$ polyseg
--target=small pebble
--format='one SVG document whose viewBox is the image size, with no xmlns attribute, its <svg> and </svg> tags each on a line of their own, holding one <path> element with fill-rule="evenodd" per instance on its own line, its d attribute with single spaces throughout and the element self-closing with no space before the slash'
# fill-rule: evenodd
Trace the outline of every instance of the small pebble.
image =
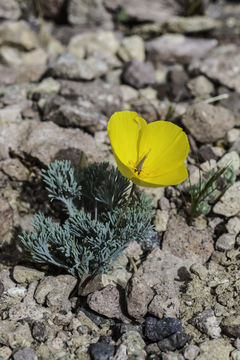
<svg viewBox="0 0 240 360">
<path fill-rule="evenodd" d="M 25 347 L 23 348 L 17 349 L 14 353 L 12 357 L 13 357 L 13 360 L 35 360 L 36 358 L 35 353 L 31 348 Z"/>
<path fill-rule="evenodd" d="M 235 244 L 235 236 L 234 234 L 224 233 L 226 234 L 222 234 L 217 240 L 215 246 L 217 250 L 224 251 L 233 249 Z"/>
<path fill-rule="evenodd" d="M 167 351 L 175 351 L 175 350 L 183 348 L 184 346 L 191 338 L 188 334 L 181 332 L 176 332 L 167 338 L 162 340 L 158 342 L 158 345 L 159 349 L 166 352 Z"/>
</svg>

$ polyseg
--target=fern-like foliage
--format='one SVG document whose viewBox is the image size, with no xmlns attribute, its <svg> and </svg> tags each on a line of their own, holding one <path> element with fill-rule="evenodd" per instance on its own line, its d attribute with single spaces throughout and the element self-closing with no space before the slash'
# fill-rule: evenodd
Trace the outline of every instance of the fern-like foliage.
<svg viewBox="0 0 240 360">
<path fill-rule="evenodd" d="M 118 170 L 110 167 L 108 163 L 92 164 L 80 174 L 74 169 L 69 161 L 55 161 L 43 173 L 43 180 L 47 185 L 50 201 L 56 200 L 62 202 L 63 210 L 67 215 L 66 221 L 62 224 L 55 223 L 52 219 L 40 214 L 35 215 L 33 222 L 33 229 L 29 232 L 24 232 L 20 237 L 22 242 L 32 256 L 32 260 L 42 264 L 49 264 L 63 269 L 75 276 L 80 278 L 85 274 L 96 274 L 108 271 L 131 241 L 135 240 L 141 242 L 152 236 L 154 232 L 151 222 L 153 216 L 150 198 L 143 194 L 129 198 L 130 181 L 120 174 Z"/>
</svg>

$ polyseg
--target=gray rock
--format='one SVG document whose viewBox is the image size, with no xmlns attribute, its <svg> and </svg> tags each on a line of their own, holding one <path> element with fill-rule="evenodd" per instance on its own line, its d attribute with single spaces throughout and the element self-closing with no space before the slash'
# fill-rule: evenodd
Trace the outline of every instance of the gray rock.
<svg viewBox="0 0 240 360">
<path fill-rule="evenodd" d="M 162 247 L 164 251 L 169 251 L 174 255 L 183 259 L 191 259 L 192 263 L 195 262 L 204 263 L 208 260 L 211 255 L 213 251 L 212 235 L 211 231 L 207 230 L 200 230 L 192 226 L 188 225 L 183 217 L 179 216 L 171 216 L 168 223 L 167 230 L 164 235 Z"/>
<path fill-rule="evenodd" d="M 16 20 L 20 17 L 21 13 L 19 6 L 17 2 L 13 0 L 9 0 L 6 2 L 5 0 L 1 0 L 0 3 L 0 18 L 3 19 L 12 20 Z"/>
<path fill-rule="evenodd" d="M 238 171 L 240 166 L 240 159 L 238 153 L 235 151 L 231 151 L 226 154 L 219 160 L 217 164 L 219 168 L 222 168 L 230 164 L 233 167 L 234 171 Z"/>
<path fill-rule="evenodd" d="M 92 57 L 85 59 L 79 60 L 75 57 L 69 53 L 64 53 L 66 54 L 61 55 L 57 60 L 49 65 L 49 75 L 55 77 L 64 79 L 75 80 L 92 80 L 103 75 L 107 73 L 108 67 L 105 61 Z"/>
<path fill-rule="evenodd" d="M 185 64 L 190 63 L 193 59 L 198 58 L 202 58 L 212 49 L 217 45 L 217 41 L 215 39 L 211 39 L 189 38 L 179 34 L 166 34 L 154 39 L 146 42 L 147 58 L 152 61 L 157 62 L 161 61 L 178 62 Z"/>
<path fill-rule="evenodd" d="M 148 307 L 148 311 L 150 314 L 159 318 L 166 317 L 176 317 L 179 315 L 180 303 L 180 299 L 178 291 L 173 281 L 169 281 L 165 283 L 163 282 L 158 284 L 154 286 L 154 289 L 156 293 Z"/>
<path fill-rule="evenodd" d="M 228 217 L 234 216 L 240 213 L 240 182 L 238 181 L 229 187 L 217 203 L 214 205 L 213 210 L 215 214 L 219 214 L 224 215 Z"/>
<path fill-rule="evenodd" d="M 230 354 L 233 349 L 232 345 L 227 342 L 224 339 L 220 338 L 219 339 L 209 340 L 206 341 L 201 344 L 200 345 L 200 355 L 195 359 L 198 360 L 224 360 L 229 359 L 230 355 Z"/>
<path fill-rule="evenodd" d="M 156 81 L 156 76 L 155 71 L 152 64 L 149 62 L 143 63 L 135 60 L 131 60 L 127 65 L 124 71 L 123 72 L 122 77 L 125 83 L 138 89 L 148 85 L 153 85 Z"/>
<path fill-rule="evenodd" d="M 224 251 L 233 249 L 235 244 L 235 235 L 227 233 L 221 235 L 220 236 L 217 240 L 215 246 L 217 250 Z"/>
<path fill-rule="evenodd" d="M 231 356 L 232 360 L 240 360 L 240 351 L 236 349 L 231 352 Z"/>
<path fill-rule="evenodd" d="M 36 358 L 37 358 L 33 349 L 26 347 L 18 349 L 17 350 L 13 352 L 13 360 L 36 360 Z"/>
<path fill-rule="evenodd" d="M 223 138 L 230 129 L 234 127 L 235 121 L 233 114 L 228 110 L 222 107 L 218 106 L 218 107 L 204 103 L 197 103 L 189 106 L 183 118 L 183 123 L 188 129 L 191 133 L 199 142 L 206 143 L 213 142 Z"/>
<path fill-rule="evenodd" d="M 240 234 L 240 218 L 236 216 L 231 218 L 230 218 L 226 226 L 226 228 L 230 234 L 235 234 L 236 236 L 239 232 Z"/>
<path fill-rule="evenodd" d="M 97 343 L 91 344 L 90 343 L 89 350 L 92 360 L 107 360 L 114 355 L 115 349 L 114 345 L 106 343 L 98 342 Z"/>
<path fill-rule="evenodd" d="M 169 211 L 165 210 L 157 210 L 156 213 L 154 221 L 155 230 L 158 232 L 166 231 L 167 229 L 167 225 L 169 218 Z"/>
<path fill-rule="evenodd" d="M 107 285 L 105 288 L 99 291 L 96 291 L 87 296 L 87 300 L 88 306 L 93 310 L 100 314 L 105 316 L 111 318 L 113 317 L 121 320 L 128 323 L 129 319 L 124 315 L 121 309 L 120 300 L 120 295 L 118 290 L 116 286 L 111 285 Z"/>
<path fill-rule="evenodd" d="M 35 82 L 39 81 L 39 80 L 45 72 L 46 71 L 46 67 L 42 65 L 43 66 L 35 65 L 31 65 L 27 66 L 21 66 L 13 68 L 12 68 L 5 66 L 0 66 L 0 86 L 21 84 L 31 82 Z"/>
<path fill-rule="evenodd" d="M 175 333 L 169 336 L 169 337 L 159 341 L 158 344 L 159 349 L 165 352 L 170 351 L 174 351 L 178 349 L 182 349 L 186 344 L 187 342 L 191 340 L 191 336 L 183 332 L 179 331 Z"/>
<path fill-rule="evenodd" d="M 117 349 L 115 354 L 112 358 L 112 360 L 128 360 L 127 349 L 127 347 L 123 344 L 121 344 Z"/>
<path fill-rule="evenodd" d="M 24 181 L 28 180 L 29 177 L 29 173 L 25 166 L 17 159 L 7 159 L 0 162 L 0 168 L 7 176 L 16 181 Z"/>
<path fill-rule="evenodd" d="M 195 360 L 200 351 L 198 346 L 193 344 L 191 344 L 187 346 L 184 350 L 184 358 L 187 360 Z"/>
<path fill-rule="evenodd" d="M 121 7 L 125 10 L 126 14 L 131 18 L 137 19 L 138 22 L 155 22 L 159 24 L 165 23 L 169 17 L 174 16 L 172 15 L 177 15 L 181 12 L 182 8 L 179 3 L 175 0 L 166 0 L 162 1 L 154 0 L 150 0 L 147 2 L 144 0 L 130 0 L 132 1 L 124 0 L 105 0 L 106 6 L 115 11 Z"/>
<path fill-rule="evenodd" d="M 102 114 L 108 117 L 110 117 L 114 112 L 122 110 L 122 98 L 119 86 L 107 83 L 99 79 L 92 82 L 77 82 L 64 80 L 60 81 L 61 87 L 60 93 L 69 99 L 78 97 L 78 104 L 84 104 L 84 102 L 89 103 L 90 109 L 91 112 L 91 108 L 97 109 Z"/>
<path fill-rule="evenodd" d="M 126 296 L 127 308 L 129 315 L 139 320 L 143 318 L 146 314 L 148 310 L 148 305 L 152 299 L 154 295 L 154 291 L 151 288 L 143 279 L 139 279 L 137 275 L 134 275 L 129 281 L 126 290 Z"/>
<path fill-rule="evenodd" d="M 236 151 L 240 156 L 240 139 L 237 139 L 233 144 L 231 148 L 230 147 L 230 151 Z"/>
<path fill-rule="evenodd" d="M 162 358 L 162 360 L 184 360 L 183 356 L 180 354 L 173 352 L 169 351 L 171 352 L 163 353 L 161 354 Z"/>
<path fill-rule="evenodd" d="M 10 205 L 8 200 L 2 195 L 0 195 L 0 247 L 4 244 L 5 240 L 4 240 L 6 235 L 11 231 L 13 224 L 13 211 Z"/>
<path fill-rule="evenodd" d="M 140 360 L 142 360 L 146 359 L 146 353 L 144 349 L 146 344 L 139 333 L 139 332 L 132 330 L 130 330 L 122 335 L 119 340 L 118 339 L 117 345 L 125 345 L 127 349 L 127 353 L 129 357 L 132 356 Z"/>
<path fill-rule="evenodd" d="M 41 280 L 35 292 L 34 297 L 38 304 L 42 304 L 46 302 L 47 305 L 52 307 L 55 309 L 65 310 L 67 311 L 71 309 L 71 304 L 68 298 L 73 290 L 77 282 L 77 279 L 70 275 L 60 275 L 56 277 L 50 276 L 46 277 Z"/>
<path fill-rule="evenodd" d="M 110 14 L 106 11 L 103 5 L 103 0 L 70 0 L 68 7 L 68 19 L 70 24 L 77 25 L 96 26 L 100 26 L 106 29 L 111 29 L 113 26 Z"/>
<path fill-rule="evenodd" d="M 206 98 L 211 96 L 210 95 L 214 92 L 214 86 L 205 76 L 201 75 L 195 78 L 191 79 L 187 84 L 187 86 L 190 90 L 192 95 L 196 97 L 202 98 Z"/>
<path fill-rule="evenodd" d="M 219 323 L 212 309 L 206 309 L 191 320 L 191 324 L 195 326 L 199 330 L 203 333 L 207 334 L 209 337 L 215 339 L 215 338 L 219 338 L 221 334 L 221 329 L 219 325 Z"/>
<path fill-rule="evenodd" d="M 139 36 L 135 35 L 127 37 L 123 38 L 121 46 L 118 51 L 118 54 L 124 62 L 125 61 L 135 60 L 137 61 L 144 62 L 145 58 L 145 54 L 144 43 L 143 39 Z"/>
<path fill-rule="evenodd" d="M 181 331 L 182 329 L 182 324 L 180 319 L 167 317 L 165 318 L 159 319 L 152 317 L 147 317 L 146 319 L 144 331 L 145 335 L 150 341 L 154 342 L 162 340 L 169 337 L 171 335 Z"/>
<path fill-rule="evenodd" d="M 48 164 L 56 158 L 57 158 L 61 151 L 64 156 L 63 151 L 67 152 L 67 149 L 71 149 L 71 153 L 78 152 L 80 157 L 83 150 L 90 161 L 96 161 L 101 159 L 101 155 L 97 149 L 92 137 L 78 129 L 64 129 L 59 127 L 51 122 L 41 122 L 29 120 L 25 120 L 22 124 L 4 124 L 0 125 L 0 129 L 2 136 L 2 142 L 0 145 L 0 159 L 5 159 L 9 157 L 9 147 L 17 153 L 22 152 L 36 158 L 44 164 Z"/>
<path fill-rule="evenodd" d="M 17 283 L 31 283 L 32 281 L 36 281 L 41 280 L 44 276 L 44 272 L 34 269 L 25 267 L 25 266 L 18 265 L 14 267 L 12 276 Z"/>
<path fill-rule="evenodd" d="M 197 70 L 211 79 L 217 81 L 222 84 L 229 88 L 235 89 L 238 92 L 240 92 L 240 68 L 239 70 L 240 53 L 239 49 L 236 45 L 231 44 L 225 45 L 219 47 L 208 56 L 207 56 L 201 61 L 192 62 L 191 69 Z"/>
<path fill-rule="evenodd" d="M 71 101 L 59 96 L 55 96 L 46 100 L 43 111 L 43 116 L 45 121 L 51 121 L 61 126 L 66 127 L 78 127 L 83 129 L 87 129 L 89 132 L 93 133 L 101 130 L 106 129 L 108 120 L 106 116 L 100 113 L 100 109 L 96 106 L 89 101 L 80 98 Z"/>
</svg>

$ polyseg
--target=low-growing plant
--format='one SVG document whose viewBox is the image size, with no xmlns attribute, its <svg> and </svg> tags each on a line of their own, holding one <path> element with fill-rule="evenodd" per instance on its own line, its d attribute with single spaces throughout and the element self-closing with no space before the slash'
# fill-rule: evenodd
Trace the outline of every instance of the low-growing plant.
<svg viewBox="0 0 240 360">
<path fill-rule="evenodd" d="M 46 265 L 52 265 L 65 270 L 75 276 L 80 278 L 85 274 L 96 274 L 108 271 L 131 241 L 135 240 L 140 242 L 152 236 L 154 232 L 151 223 L 153 214 L 150 198 L 143 194 L 133 194 L 129 198 L 129 192 L 131 185 L 129 180 L 123 177 L 117 169 L 110 167 L 108 163 L 93 164 L 86 168 L 80 173 L 72 166 L 71 161 L 54 161 L 47 169 L 42 171 L 42 176 L 49 194 L 50 201 L 57 201 L 61 203 L 63 212 L 66 219 L 62 223 L 40 213 L 35 215 L 32 223 L 33 229 L 29 232 L 24 232 L 20 237 L 33 261 Z"/>
</svg>

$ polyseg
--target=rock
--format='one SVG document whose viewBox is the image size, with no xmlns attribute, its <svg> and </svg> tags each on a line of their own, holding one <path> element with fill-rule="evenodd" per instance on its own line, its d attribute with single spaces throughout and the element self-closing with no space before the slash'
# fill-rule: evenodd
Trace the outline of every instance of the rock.
<svg viewBox="0 0 240 360">
<path fill-rule="evenodd" d="M 204 103 L 192 104 L 194 105 L 189 106 L 182 120 L 184 125 L 199 142 L 205 143 L 214 142 L 218 140 L 223 138 L 230 129 L 234 127 L 235 121 L 233 114 L 228 110 L 222 107 L 218 106 L 218 107 Z"/>
<path fill-rule="evenodd" d="M 219 325 L 219 323 L 212 309 L 206 309 L 191 320 L 191 324 L 195 326 L 196 326 L 197 329 L 203 333 L 207 334 L 209 337 L 214 339 L 220 337 L 221 333 L 221 329 Z"/>
<path fill-rule="evenodd" d="M 233 234 L 226 233 L 221 235 L 220 236 L 217 240 L 215 245 L 216 249 L 216 250 L 223 251 L 234 249 L 235 243 L 235 235 Z"/>
<path fill-rule="evenodd" d="M 47 1 L 41 0 L 39 1 L 39 5 L 41 8 L 42 16 L 43 16 L 49 19 L 57 19 L 61 14 L 63 10 L 64 4 L 64 0 L 53 0 Z"/>
<path fill-rule="evenodd" d="M 184 64 L 190 63 L 193 59 L 197 58 L 201 58 L 205 56 L 212 49 L 217 45 L 217 41 L 214 39 L 206 39 L 185 37 L 185 36 L 178 34 L 165 34 L 152 40 L 147 41 L 145 46 L 147 54 L 147 59 L 154 62 L 178 62 Z"/>
<path fill-rule="evenodd" d="M 11 44 L 13 46 L 19 47 L 24 49 L 26 50 L 30 50 L 35 48 L 38 47 L 39 43 L 38 39 L 34 32 L 31 29 L 27 22 L 26 22 L 22 20 L 21 21 L 15 22 L 3 22 L 0 26 L 0 43 L 1 45 L 5 44 L 7 45 Z"/>
<path fill-rule="evenodd" d="M 31 65 L 27 66 L 21 66 L 13 68 L 8 67 L 4 66 L 0 66 L 0 86 L 20 84 L 31 82 L 35 82 L 39 81 L 39 80 L 45 72 L 46 71 L 46 67 L 44 66 Z"/>
<path fill-rule="evenodd" d="M 158 346 L 161 351 L 175 351 L 175 350 L 183 348 L 185 345 L 191 338 L 190 336 L 182 332 L 177 332 L 158 342 Z"/>
<path fill-rule="evenodd" d="M 142 360 L 146 359 L 146 353 L 144 349 L 146 344 L 145 343 L 140 334 L 136 331 L 130 330 L 122 335 L 119 340 L 118 339 L 117 345 L 125 345 L 127 349 L 128 358 L 129 357 L 133 356 L 138 358 L 136 359 Z"/>
<path fill-rule="evenodd" d="M 0 248 L 5 241 L 4 239 L 11 229 L 13 225 L 13 211 L 9 203 L 9 202 L 4 196 L 0 195 Z"/>
<path fill-rule="evenodd" d="M 110 14 L 104 8 L 102 0 L 70 0 L 68 6 L 68 20 L 72 25 L 76 25 L 95 26 L 100 26 L 106 29 L 111 29 L 113 26 Z"/>
<path fill-rule="evenodd" d="M 30 346 L 33 341 L 29 327 L 27 323 L 21 324 L 12 320 L 5 320 L 0 322 L 0 344 L 8 346 L 12 348 Z"/>
<path fill-rule="evenodd" d="M 231 359 L 234 360 L 240 360 L 240 351 L 239 350 L 235 350 L 231 352 Z"/>
<path fill-rule="evenodd" d="M 134 60 L 131 60 L 126 66 L 123 72 L 122 77 L 124 82 L 133 87 L 138 89 L 148 85 L 153 85 L 156 81 L 156 75 L 152 63 L 148 62 L 144 63 Z"/>
<path fill-rule="evenodd" d="M 0 169 L 9 177 L 13 180 L 18 181 L 24 181 L 28 180 L 29 173 L 25 166 L 17 159 L 7 159 L 5 160 L 0 162 Z"/>
<path fill-rule="evenodd" d="M 193 344 L 191 344 L 187 346 L 184 350 L 184 358 L 187 360 L 195 360 L 200 351 L 198 346 Z"/>
<path fill-rule="evenodd" d="M 208 279 L 207 278 L 208 272 L 205 266 L 201 264 L 196 263 L 194 264 L 190 267 L 190 270 L 191 272 L 199 277 L 199 279 L 204 280 Z"/>
<path fill-rule="evenodd" d="M 35 321 L 32 326 L 32 330 L 31 328 L 32 333 L 32 337 L 38 341 L 44 341 L 46 338 L 46 328 L 43 323 L 39 321 Z"/>
<path fill-rule="evenodd" d="M 240 139 L 237 139 L 233 144 L 231 148 L 230 147 L 230 151 L 236 151 L 240 156 Z"/>
<path fill-rule="evenodd" d="M 118 10 L 116 9 L 120 7 L 124 9 L 127 16 L 134 19 L 138 22 L 152 22 L 160 24 L 165 23 L 168 18 L 174 15 L 178 15 L 182 9 L 182 8 L 178 2 L 174 0 L 167 0 L 163 2 L 156 0 L 149 0 L 147 3 L 143 0 L 130 0 L 132 1 L 124 0 L 105 0 L 105 5 L 111 9 Z"/>
<path fill-rule="evenodd" d="M 240 129 L 232 128 L 234 129 L 229 130 L 226 136 L 226 138 L 227 142 L 231 145 L 240 138 Z"/>
<path fill-rule="evenodd" d="M 134 36 L 124 37 L 122 41 L 121 46 L 118 51 L 118 54 L 122 60 L 126 62 L 131 60 L 135 60 L 140 62 L 144 62 L 145 58 L 145 54 L 144 43 L 143 39 L 140 36 L 136 35 L 132 35 Z"/>
<path fill-rule="evenodd" d="M 108 120 L 107 117 L 100 113 L 97 107 L 93 108 L 92 104 L 88 100 L 82 103 L 78 100 L 69 102 L 69 100 L 59 96 L 56 96 L 47 100 L 44 106 L 44 110 L 43 115 L 45 121 L 51 121 L 61 126 L 66 127 L 79 127 L 87 130 L 92 133 L 105 129 L 106 129 Z"/>
<path fill-rule="evenodd" d="M 186 33 L 192 33 L 198 32 L 196 33 L 213 30 L 219 26 L 219 22 L 214 19 L 210 17 L 204 16 L 198 16 L 193 16 L 185 17 L 179 16 L 171 16 L 167 21 L 165 25 L 167 32 Z"/>
<path fill-rule="evenodd" d="M 184 360 L 183 356 L 180 354 L 172 352 L 166 352 L 168 353 L 163 353 L 161 354 L 162 358 L 162 360 Z"/>
<path fill-rule="evenodd" d="M 214 91 L 214 86 L 205 76 L 201 75 L 200 75 L 195 78 L 191 79 L 187 84 L 187 86 L 191 92 L 191 93 L 194 97 L 203 98 L 208 98 Z"/>
<path fill-rule="evenodd" d="M 98 343 L 90 344 L 89 349 L 90 354 L 92 359 L 95 360 L 107 360 L 112 356 L 114 355 L 115 349 L 114 345 L 109 344 L 105 343 L 97 342 Z"/>
<path fill-rule="evenodd" d="M 8 360 L 10 357 L 12 353 L 11 349 L 10 348 L 6 346 L 2 346 L 0 349 L 0 359 L 4 360 Z"/>
<path fill-rule="evenodd" d="M 197 356 L 196 360 L 224 360 L 229 359 L 230 355 L 230 353 L 233 349 L 232 345 L 231 345 L 224 340 L 225 339 L 219 338 L 221 339 L 208 340 L 200 344 L 200 354 L 201 355 Z"/>
<path fill-rule="evenodd" d="M 18 265 L 14 267 L 12 277 L 13 275 L 13 279 L 18 283 L 31 283 L 32 281 L 36 281 L 41 280 L 44 276 L 44 272 L 29 268 L 28 268 L 24 266 Z"/>
<path fill-rule="evenodd" d="M 149 305 L 148 308 L 149 315 L 150 314 L 159 318 L 166 317 L 175 317 L 179 315 L 180 303 L 179 294 L 173 281 L 169 281 L 169 283 L 163 283 L 157 284 L 154 288 L 154 289 L 157 293 L 153 298 L 153 299 Z"/>
<path fill-rule="evenodd" d="M 214 206 L 212 211 L 216 214 L 220 214 L 229 217 L 234 216 L 240 213 L 240 182 L 238 181 L 229 187 L 220 199 Z"/>
<path fill-rule="evenodd" d="M 5 0 L 1 0 L 0 3 L 0 17 L 1 19 L 12 20 L 16 20 L 20 17 L 21 13 L 20 8 L 17 2 L 13 0 L 10 0 L 6 2 Z"/>
<path fill-rule="evenodd" d="M 17 349 L 17 350 L 13 352 L 13 360 L 36 360 L 36 356 L 34 350 L 30 348 L 26 347 L 22 347 L 24 348 Z"/>
<path fill-rule="evenodd" d="M 143 279 L 139 279 L 137 275 L 134 275 L 129 281 L 127 286 L 126 293 L 127 308 L 129 315 L 135 318 L 135 319 L 140 320 L 146 315 L 148 309 L 148 305 L 152 299 L 154 295 L 154 291 L 151 288 Z"/>
<path fill-rule="evenodd" d="M 0 129 L 2 138 L 2 142 L 0 145 L 0 159 L 5 159 L 9 157 L 9 148 L 10 148 L 17 153 L 22 152 L 23 154 L 27 154 L 37 159 L 44 164 L 48 164 L 55 159 L 60 151 L 71 149 L 71 152 L 80 152 L 84 151 L 89 161 L 96 161 L 101 159 L 101 155 L 96 147 L 92 137 L 78 129 L 63 129 L 50 122 L 46 123 L 30 120 L 26 120 L 20 124 L 4 124 L 0 125 Z"/>
<path fill-rule="evenodd" d="M 238 92 L 240 92 L 240 70 L 238 65 L 240 60 L 240 52 L 238 46 L 231 44 L 223 45 L 217 48 L 207 56 L 200 62 L 200 61 L 193 62 L 191 66 L 191 70 L 197 70 L 211 79 L 218 82 L 226 87 L 234 89 Z"/>
<path fill-rule="evenodd" d="M 108 285 L 103 289 L 99 291 L 95 291 L 95 292 L 88 295 L 87 300 L 88 305 L 90 308 L 98 313 L 103 315 L 109 318 L 113 317 L 121 320 L 124 322 L 130 322 L 127 318 L 122 312 L 120 304 L 120 295 L 118 290 L 117 287 L 116 287 L 112 285 Z"/>
<path fill-rule="evenodd" d="M 103 75 L 107 73 L 108 69 L 105 61 L 92 57 L 85 59 L 79 60 L 69 53 L 65 53 L 59 57 L 56 61 L 51 63 L 49 66 L 49 75 L 58 78 L 73 80 L 92 80 Z"/>
<path fill-rule="evenodd" d="M 240 166 L 240 159 L 238 153 L 235 151 L 231 151 L 226 154 L 219 160 L 217 164 L 219 168 L 221 168 L 225 167 L 230 164 L 233 167 L 234 171 L 238 171 Z"/>
<path fill-rule="evenodd" d="M 174 255 L 182 258 L 183 259 L 191 259 L 192 262 L 196 262 L 205 263 L 209 258 L 213 251 L 212 236 L 211 232 L 206 230 L 200 230 L 192 226 L 188 226 L 184 218 L 180 216 L 171 216 L 168 223 L 167 230 L 164 235 L 162 247 L 163 251 L 169 251 Z"/>
<path fill-rule="evenodd" d="M 77 282 L 77 279 L 70 275 L 60 275 L 56 277 L 50 276 L 45 277 L 41 280 L 35 292 L 34 297 L 38 304 L 43 304 L 46 302 L 47 306 L 52 306 L 53 308 L 63 310 L 67 310 L 67 311 L 71 309 L 71 304 L 68 299 L 75 286 Z"/>
<path fill-rule="evenodd" d="M 68 47 L 68 51 L 74 56 L 79 59 L 81 59 L 85 56 L 97 56 L 101 54 L 105 55 L 107 61 L 107 57 L 115 55 L 119 47 L 119 41 L 115 35 L 112 31 L 107 31 L 101 30 L 97 32 L 93 31 L 94 32 L 87 32 L 78 34 L 72 37 L 69 43 Z"/>
<path fill-rule="evenodd" d="M 38 84 L 29 91 L 29 96 L 33 98 L 34 94 L 57 94 L 60 90 L 60 83 L 54 79 L 50 77 L 44 79 Z"/>
<path fill-rule="evenodd" d="M 155 229 L 158 232 L 166 231 L 167 229 L 167 225 L 169 217 L 169 211 L 163 210 L 157 210 L 154 221 Z"/>
<path fill-rule="evenodd" d="M 179 331 L 181 331 L 182 327 L 182 324 L 180 320 L 176 318 L 172 318 L 168 317 L 161 319 L 157 319 L 153 317 L 148 317 L 146 318 L 145 327 L 145 336 L 150 340 L 154 342 L 161 340 L 168 337 L 173 334 Z"/>
<path fill-rule="evenodd" d="M 124 84 L 120 85 L 120 86 L 122 97 L 124 102 L 129 102 L 138 98 L 138 91 L 132 87 Z"/>
<path fill-rule="evenodd" d="M 238 235 L 236 234 L 240 233 L 240 218 L 236 216 L 237 217 L 234 217 L 230 218 L 226 226 L 227 231 L 231 234 Z"/>
<path fill-rule="evenodd" d="M 221 323 L 221 326 L 223 333 L 230 337 L 232 337 L 236 338 L 240 337 L 240 316 L 238 315 L 231 315 L 224 318 Z"/>
<path fill-rule="evenodd" d="M 127 349 L 127 347 L 123 344 L 121 344 L 117 349 L 115 354 L 112 358 L 112 360 L 128 360 Z"/>
<path fill-rule="evenodd" d="M 99 79 L 92 82 L 82 82 L 82 83 L 71 81 L 62 80 L 60 93 L 64 96 L 68 98 L 78 98 L 78 102 L 82 107 L 84 103 L 89 105 L 90 111 L 93 107 L 102 114 L 109 118 L 114 112 L 122 110 L 122 98 L 120 90 L 118 86 L 111 84 L 109 84 Z"/>
<path fill-rule="evenodd" d="M 47 64 L 48 56 L 46 52 L 42 49 L 40 48 L 38 48 L 23 54 L 22 57 L 21 62 L 23 66 L 28 66 L 32 65 L 37 66 L 46 66 Z"/>
</svg>

